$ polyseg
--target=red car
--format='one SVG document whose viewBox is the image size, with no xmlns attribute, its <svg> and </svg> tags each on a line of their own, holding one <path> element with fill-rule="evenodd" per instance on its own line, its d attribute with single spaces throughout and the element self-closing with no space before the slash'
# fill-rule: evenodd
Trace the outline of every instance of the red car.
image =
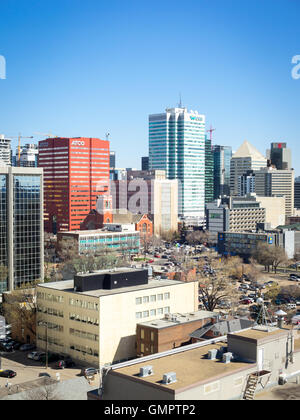
<svg viewBox="0 0 300 420">
<path fill-rule="evenodd" d="M 160 255 L 156 254 L 153 256 L 156 258 L 160 258 Z"/>
<path fill-rule="evenodd" d="M 249 304 L 253 303 L 253 300 L 251 299 L 244 299 L 240 302 L 243 304 Z"/>
<path fill-rule="evenodd" d="M 154 260 L 152 259 L 147 261 L 149 262 L 147 263 L 154 263 Z"/>
</svg>

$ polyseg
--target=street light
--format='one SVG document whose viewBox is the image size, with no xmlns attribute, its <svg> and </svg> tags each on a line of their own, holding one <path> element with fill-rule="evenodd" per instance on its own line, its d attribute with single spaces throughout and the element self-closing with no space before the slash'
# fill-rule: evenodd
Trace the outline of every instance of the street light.
<svg viewBox="0 0 300 420">
<path fill-rule="evenodd" d="M 43 321 L 39 321 L 38 324 L 40 326 L 44 326 L 46 329 L 46 351 L 45 349 L 46 355 L 46 369 L 48 369 L 48 322 Z"/>
</svg>

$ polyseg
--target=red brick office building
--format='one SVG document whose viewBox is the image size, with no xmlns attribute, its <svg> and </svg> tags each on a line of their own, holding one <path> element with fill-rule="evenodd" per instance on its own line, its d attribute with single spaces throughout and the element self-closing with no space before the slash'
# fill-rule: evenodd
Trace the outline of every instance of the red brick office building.
<svg viewBox="0 0 300 420">
<path fill-rule="evenodd" d="M 61 231 L 68 231 L 79 230 L 81 224 L 90 213 L 96 207 L 97 197 L 109 191 L 109 142 L 95 138 L 50 138 L 39 142 L 39 167 L 44 168 L 44 211 L 45 231 L 55 233 Z"/>
</svg>

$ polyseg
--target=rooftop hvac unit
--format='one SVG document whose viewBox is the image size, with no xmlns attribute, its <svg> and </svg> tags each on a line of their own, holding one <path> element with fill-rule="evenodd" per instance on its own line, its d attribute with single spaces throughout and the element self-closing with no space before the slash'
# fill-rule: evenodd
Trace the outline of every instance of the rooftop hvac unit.
<svg viewBox="0 0 300 420">
<path fill-rule="evenodd" d="M 217 357 L 218 350 L 216 349 L 212 349 L 208 351 L 208 359 L 211 360 L 215 360 Z"/>
<path fill-rule="evenodd" d="M 176 373 L 174 372 L 169 372 L 171 373 L 167 373 L 163 375 L 163 384 L 168 384 L 166 385 L 174 383 L 177 381 L 176 377 Z"/>
<path fill-rule="evenodd" d="M 140 372 L 139 376 L 142 377 L 146 377 L 150 376 L 154 374 L 153 369 L 153 367 L 149 365 L 150 366 L 145 366 L 141 368 L 140 367 Z"/>
<path fill-rule="evenodd" d="M 233 354 L 229 352 L 225 353 L 224 353 L 222 357 L 222 358 L 223 363 L 227 363 L 226 364 L 230 363 L 233 358 Z"/>
</svg>

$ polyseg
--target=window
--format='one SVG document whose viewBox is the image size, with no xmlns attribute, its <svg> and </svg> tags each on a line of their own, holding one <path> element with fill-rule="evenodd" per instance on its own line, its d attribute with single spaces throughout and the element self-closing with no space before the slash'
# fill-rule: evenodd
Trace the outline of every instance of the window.
<svg viewBox="0 0 300 420">
<path fill-rule="evenodd" d="M 163 299 L 163 294 L 158 294 L 158 301 L 164 300 Z"/>
<path fill-rule="evenodd" d="M 164 299 L 170 299 L 170 293 L 169 292 L 167 293 L 164 294 Z"/>
<path fill-rule="evenodd" d="M 141 353 L 144 353 L 144 343 L 141 343 Z"/>
<path fill-rule="evenodd" d="M 149 296 L 144 296 L 143 299 L 143 303 L 149 303 Z"/>
<path fill-rule="evenodd" d="M 153 302 L 156 302 L 156 295 L 152 295 L 150 299 L 152 303 Z"/>
<path fill-rule="evenodd" d="M 152 330 L 150 336 L 152 343 L 154 340 L 154 333 Z"/>
<path fill-rule="evenodd" d="M 142 304 L 142 298 L 138 297 L 140 298 L 136 298 L 136 303 L 137 305 Z"/>
<path fill-rule="evenodd" d="M 170 313 L 170 307 L 165 307 L 164 310 L 165 315 L 166 314 Z"/>
<path fill-rule="evenodd" d="M 158 315 L 162 315 L 163 313 L 163 308 L 159 308 L 157 311 Z"/>
<path fill-rule="evenodd" d="M 137 319 L 141 319 L 142 317 L 142 312 L 138 312 L 137 311 L 136 316 Z"/>
<path fill-rule="evenodd" d="M 156 310 L 154 309 L 150 311 L 150 315 L 152 316 L 156 316 Z"/>
<path fill-rule="evenodd" d="M 149 317 L 149 311 L 144 311 L 143 314 L 143 318 L 145 318 Z"/>
<path fill-rule="evenodd" d="M 145 333 L 144 329 L 141 329 L 141 339 L 144 339 L 145 337 Z"/>
</svg>

